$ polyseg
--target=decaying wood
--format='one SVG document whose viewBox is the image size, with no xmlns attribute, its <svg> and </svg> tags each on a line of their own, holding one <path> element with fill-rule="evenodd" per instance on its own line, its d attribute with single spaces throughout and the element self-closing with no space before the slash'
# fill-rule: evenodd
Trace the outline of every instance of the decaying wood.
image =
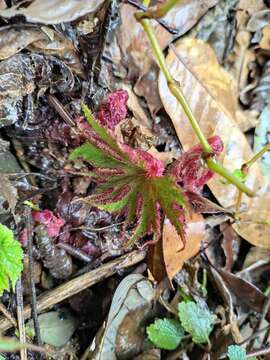
<svg viewBox="0 0 270 360">
<path fill-rule="evenodd" d="M 142 250 L 136 250 L 132 252 L 124 255 L 106 264 L 102 265 L 98 268 L 71 280 L 48 292 L 41 295 L 37 300 L 37 311 L 40 312 L 58 303 L 103 280 L 111 276 L 121 269 L 129 267 L 138 263 L 144 259 L 146 255 L 146 252 Z M 12 327 L 14 325 L 5 317 L 0 317 L 0 334 Z M 31 314 L 31 305 L 24 306 L 24 318 L 26 319 L 30 318 Z"/>
</svg>

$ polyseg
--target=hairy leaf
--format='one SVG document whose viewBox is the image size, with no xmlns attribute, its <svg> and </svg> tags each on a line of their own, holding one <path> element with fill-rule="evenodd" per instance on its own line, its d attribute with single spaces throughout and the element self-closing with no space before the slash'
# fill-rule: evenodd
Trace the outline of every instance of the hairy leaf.
<svg viewBox="0 0 270 360">
<path fill-rule="evenodd" d="M 191 334 L 194 343 L 205 343 L 209 340 L 209 335 L 213 328 L 215 316 L 208 310 L 201 308 L 199 305 L 192 301 L 188 301 L 186 302 L 182 302 L 178 304 L 179 317 L 181 324 L 186 331 Z"/>
<path fill-rule="evenodd" d="M 23 252 L 19 242 L 15 240 L 12 231 L 4 225 L 0 224 L 0 296 L 2 295 L 4 290 L 8 290 L 10 287 L 10 281 L 13 289 L 19 277 L 23 268 L 23 264 L 22 262 L 23 256 Z"/>
<path fill-rule="evenodd" d="M 241 346 L 237 345 L 230 345 L 228 348 L 228 358 L 231 360 L 245 360 L 247 359 L 246 354 L 246 352 Z"/>
<path fill-rule="evenodd" d="M 164 318 L 166 319 L 158 319 L 153 323 L 147 327 L 147 333 L 148 337 L 154 344 L 160 348 L 168 350 L 173 350 L 177 348 L 181 341 L 184 335 L 184 330 L 178 321 L 174 319 Z"/>
<path fill-rule="evenodd" d="M 172 175 L 163 175 L 164 169 L 163 163 L 145 151 L 133 149 L 126 145 L 117 143 L 115 139 L 94 118 L 90 110 L 84 105 L 83 110 L 89 124 L 88 141 L 70 154 L 70 160 L 81 158 L 90 163 L 94 168 L 93 172 L 93 177 L 97 184 L 94 194 L 87 198 L 88 202 L 101 209 L 110 212 L 117 212 L 126 215 L 126 226 L 135 224 L 135 228 L 130 240 L 130 244 L 138 240 L 146 234 L 154 233 L 156 241 L 160 234 L 160 225 L 161 211 L 168 218 L 184 241 L 185 197 L 180 187 L 176 182 L 176 178 Z"/>
</svg>

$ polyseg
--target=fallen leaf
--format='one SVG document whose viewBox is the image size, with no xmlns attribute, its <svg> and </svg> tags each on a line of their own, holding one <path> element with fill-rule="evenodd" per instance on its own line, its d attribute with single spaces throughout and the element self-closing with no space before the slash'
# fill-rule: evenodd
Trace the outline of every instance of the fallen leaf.
<svg viewBox="0 0 270 360">
<path fill-rule="evenodd" d="M 263 28 L 262 33 L 262 37 L 259 44 L 258 48 L 261 49 L 266 50 L 270 50 L 270 23 L 269 23 Z"/>
<path fill-rule="evenodd" d="M 8 26 L 0 28 L 0 59 L 2 60 L 7 58 L 19 52 L 33 42 L 45 38 L 46 34 L 42 32 L 39 28 L 33 25 L 15 25 L 13 26 Z"/>
<path fill-rule="evenodd" d="M 0 192 L 0 213 L 2 213 L 10 210 L 14 216 L 15 210 L 15 209 L 18 199 L 18 195 L 17 190 L 14 186 L 10 181 L 9 179 L 9 175 L 7 174 L 0 173 L 0 181 L 1 185 Z M 4 205 L 7 201 L 8 206 L 5 209 Z"/>
<path fill-rule="evenodd" d="M 38 316 L 38 320 L 41 334 L 41 338 L 42 342 L 55 347 L 60 347 L 65 345 L 69 340 L 73 334 L 76 329 L 77 325 L 77 319 L 66 309 L 60 309 L 57 311 L 53 311 L 47 312 Z M 34 334 L 34 328 L 33 319 L 26 323 L 26 329 Z"/>
<path fill-rule="evenodd" d="M 0 11 L 0 16 L 7 18 L 11 18 L 18 15 L 23 15 L 28 22 L 32 22 L 48 24 L 56 24 L 64 22 L 69 22 L 81 17 L 89 13 L 95 12 L 102 4 L 105 0 L 80 1 L 74 0 L 35 0 L 27 7 L 20 7 L 20 4 Z"/>
<path fill-rule="evenodd" d="M 162 240 L 163 254 L 165 267 L 168 278 L 171 279 L 180 271 L 185 261 L 187 261 L 198 253 L 200 249 L 201 243 L 204 238 L 206 234 L 204 220 L 202 215 L 193 213 L 186 221 L 187 222 L 186 231 L 186 242 L 184 250 L 183 248 L 183 244 L 180 238 L 175 229 L 169 221 L 168 219 L 165 219 L 163 229 Z"/>
<path fill-rule="evenodd" d="M 121 358 L 134 358 L 141 351 L 145 335 L 140 329 L 148 317 L 152 310 L 152 303 L 155 293 L 151 282 L 140 274 L 130 274 L 121 281 L 116 290 L 113 298 L 105 327 L 101 336 L 94 339 L 90 349 L 94 349 L 90 359 L 97 360 L 115 360 Z"/>
<path fill-rule="evenodd" d="M 261 75 L 256 86 L 251 89 L 251 95 L 250 93 L 251 101 L 251 108 L 260 112 L 263 111 L 264 107 L 270 103 L 270 61 L 268 61 L 270 60 L 266 61 L 263 67 Z"/>
<path fill-rule="evenodd" d="M 177 43 L 176 51 L 178 56 L 171 50 L 167 58 L 167 62 L 176 81 L 180 83 L 184 93 L 206 137 L 210 137 L 218 134 L 222 139 L 225 149 L 220 158 L 221 164 L 232 172 L 240 168 L 243 163 L 251 158 L 253 154 L 244 134 L 239 129 L 235 121 L 235 104 L 232 93 L 232 83 L 224 70 L 220 68 L 214 53 L 210 46 L 201 41 L 194 39 L 185 38 Z M 254 164 L 247 178 L 246 185 L 255 191 L 257 196 L 251 199 L 243 195 L 241 207 L 241 221 L 233 225 L 238 234 L 254 245 L 270 248 L 270 226 L 261 224 L 270 217 L 270 191 L 267 180 L 262 176 L 258 164 Z M 160 73 L 159 84 L 159 92 L 165 109 L 171 118 L 184 150 L 188 150 L 197 141 L 196 136 L 189 122 L 180 105 L 170 93 L 164 76 Z M 238 190 L 232 185 L 225 185 L 217 175 L 207 183 L 222 207 L 229 208 L 235 206 Z"/>
<path fill-rule="evenodd" d="M 248 31 L 254 32 L 258 31 L 263 28 L 267 25 L 270 19 L 270 11 L 269 9 L 266 9 L 253 13 L 250 19 L 247 24 L 247 27 L 246 27 Z"/>
<path fill-rule="evenodd" d="M 243 90 L 247 85 L 249 83 L 248 78 L 250 71 L 249 64 L 253 61 L 255 61 L 255 54 L 254 50 L 250 48 L 251 33 L 245 30 L 239 30 L 236 36 L 235 41 L 234 47 L 229 57 L 229 63 L 231 63 L 230 69 L 229 69 L 232 74 L 236 80 L 238 92 Z"/>
<path fill-rule="evenodd" d="M 222 278 L 228 288 L 235 296 L 240 304 L 248 306 L 252 310 L 260 313 L 263 311 L 263 307 L 268 298 L 258 288 L 252 284 L 246 281 L 235 275 L 224 270 L 215 268 L 215 269 Z M 265 318 L 270 322 L 270 310 L 269 308 Z"/>
<path fill-rule="evenodd" d="M 83 73 L 79 58 L 72 42 L 60 33 L 53 30 L 46 26 L 39 27 L 39 26 L 24 24 L 13 25 L 0 28 L 0 60 L 8 58 L 26 48 L 32 52 L 41 53 L 49 55 L 54 55 L 64 60 L 66 64 L 79 74 Z"/>
<path fill-rule="evenodd" d="M 226 259 L 224 270 L 230 271 L 233 267 L 234 263 L 238 257 L 239 252 L 240 248 L 240 239 L 239 237 L 233 228 L 229 223 L 224 223 L 220 225 L 220 229 L 223 235 L 223 240 L 222 245 Z"/>
</svg>

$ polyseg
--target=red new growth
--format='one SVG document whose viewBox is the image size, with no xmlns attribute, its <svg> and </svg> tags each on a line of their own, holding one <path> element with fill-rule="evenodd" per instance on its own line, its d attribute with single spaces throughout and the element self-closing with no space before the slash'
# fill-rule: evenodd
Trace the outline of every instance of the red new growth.
<svg viewBox="0 0 270 360">
<path fill-rule="evenodd" d="M 56 216 L 55 216 L 51 210 L 46 209 L 42 211 L 33 211 L 32 214 L 33 220 L 37 222 L 46 226 L 48 233 L 49 236 L 52 237 L 58 236 L 59 233 L 61 228 L 65 223 L 63 219 Z"/>
<path fill-rule="evenodd" d="M 205 165 L 203 159 L 203 153 L 201 145 L 197 145 L 187 151 L 183 153 L 180 157 L 171 167 L 169 173 L 175 177 L 177 181 L 185 190 L 194 192 L 199 193 L 202 189 L 205 184 L 214 176 L 214 172 L 208 169 Z M 214 155 L 217 156 L 223 151 L 223 144 L 221 138 L 218 136 L 214 136 L 208 139 L 208 141 L 211 146 L 213 150 Z"/>
<path fill-rule="evenodd" d="M 109 94 L 106 100 L 100 107 L 96 115 L 101 124 L 102 125 L 111 130 L 113 130 L 118 123 L 122 120 L 126 118 L 127 112 L 127 107 L 128 95 L 127 91 L 123 90 L 118 90 Z"/>
</svg>

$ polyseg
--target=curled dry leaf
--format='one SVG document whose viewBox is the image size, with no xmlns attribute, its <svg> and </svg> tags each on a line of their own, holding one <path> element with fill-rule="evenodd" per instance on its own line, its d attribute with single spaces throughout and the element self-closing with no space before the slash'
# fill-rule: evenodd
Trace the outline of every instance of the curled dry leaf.
<svg viewBox="0 0 270 360">
<path fill-rule="evenodd" d="M 27 7 L 21 7 L 18 5 L 0 11 L 0 16 L 7 18 L 11 18 L 18 15 L 23 15 L 28 22 L 32 22 L 48 24 L 56 24 L 64 22 L 69 22 L 81 17 L 89 13 L 95 12 L 104 1 L 104 0 L 81 1 L 75 0 L 35 0 Z"/>
<path fill-rule="evenodd" d="M 82 73 L 82 69 L 79 58 L 72 42 L 61 34 L 45 26 L 39 27 L 39 26 L 24 24 L 14 25 L 1 28 L 0 33 L 0 60 L 8 58 L 26 48 L 31 51 L 41 53 L 48 55 L 54 55 L 64 60 L 66 64 L 70 66 L 75 71 L 80 74 Z"/>
<path fill-rule="evenodd" d="M 172 279 L 181 269 L 185 261 L 187 261 L 198 253 L 200 249 L 201 243 L 205 236 L 206 235 L 204 221 L 202 215 L 193 213 L 187 220 L 186 233 L 186 242 L 184 250 L 183 248 L 183 244 L 180 238 L 175 229 L 169 221 L 168 219 L 165 219 L 163 230 L 163 239 L 162 243 L 163 251 L 163 255 L 166 272 L 169 279 Z"/>
<path fill-rule="evenodd" d="M 220 68 L 214 53 L 210 46 L 199 40 L 186 38 L 178 42 L 175 52 L 171 50 L 167 58 L 167 62 L 174 77 L 181 85 L 184 93 L 206 137 L 218 135 L 222 138 L 225 149 L 221 155 L 220 160 L 224 166 L 232 171 L 240 168 L 243 163 L 251 158 L 253 154 L 244 134 L 239 129 L 235 121 L 235 107 L 232 93 L 232 84 L 225 71 Z M 241 221 L 233 225 L 235 230 L 250 243 L 261 247 L 270 248 L 270 226 L 262 224 L 270 217 L 270 190 L 267 180 L 262 176 L 259 166 L 255 164 L 247 177 L 246 184 L 256 192 L 257 196 L 253 198 L 243 197 L 241 209 Z M 166 111 L 172 119 L 178 136 L 185 150 L 189 149 L 196 141 L 194 132 L 180 105 L 171 94 L 166 83 L 164 76 L 160 73 L 159 84 L 159 92 Z M 217 174 L 209 183 L 209 187 L 221 205 L 226 208 L 235 206 L 238 191 L 233 185 L 225 185 Z"/>
<path fill-rule="evenodd" d="M 96 336 L 91 346 L 94 350 L 91 355 L 91 359 L 96 360 L 105 360 L 109 359 L 114 360 L 121 358 L 130 358 L 134 359 L 142 349 L 143 342 L 145 336 L 143 332 L 143 324 L 148 320 L 152 310 L 152 303 L 155 293 L 151 282 L 140 274 L 130 274 L 121 281 L 116 290 L 113 298 L 104 331 L 100 337 Z"/>
</svg>

